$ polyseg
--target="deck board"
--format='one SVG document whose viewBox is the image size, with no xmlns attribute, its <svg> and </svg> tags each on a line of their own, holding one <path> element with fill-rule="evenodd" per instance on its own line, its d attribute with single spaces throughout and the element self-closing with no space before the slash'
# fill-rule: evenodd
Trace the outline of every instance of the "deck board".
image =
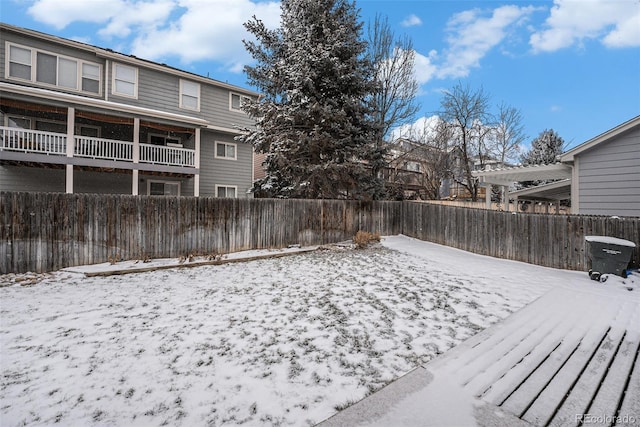
<svg viewBox="0 0 640 427">
<path fill-rule="evenodd" d="M 425 396 L 445 394 L 450 387 L 456 387 L 461 397 L 469 394 L 475 402 L 472 411 L 479 426 L 491 426 L 499 421 L 505 425 L 562 426 L 577 426 L 584 414 L 598 415 L 587 425 L 610 425 L 613 419 L 617 426 L 640 425 L 640 297 L 635 293 L 609 292 L 605 287 L 559 287 L 549 292 L 510 317 L 475 336 L 424 366 L 424 372 L 417 370 L 409 375 L 429 376 L 437 381 L 426 382 L 421 390 L 399 399 L 386 389 L 373 394 L 379 399 L 394 403 L 388 408 L 410 408 L 424 406 L 424 418 L 415 417 L 423 425 L 430 425 L 428 413 L 439 409 L 424 402 Z M 344 411 L 349 417 L 349 425 L 383 425 L 393 420 L 394 409 L 389 409 L 384 416 L 353 418 L 354 410 L 365 415 L 371 396 Z M 340 413 L 326 421 L 323 426 L 340 425 L 344 415 Z M 443 387 L 443 377 L 448 385 Z"/>
</svg>

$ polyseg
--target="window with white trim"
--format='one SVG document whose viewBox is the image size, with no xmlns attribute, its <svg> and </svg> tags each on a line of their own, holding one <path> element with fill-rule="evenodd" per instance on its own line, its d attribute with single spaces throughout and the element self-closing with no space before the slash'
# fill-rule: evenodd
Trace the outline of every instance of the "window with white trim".
<svg viewBox="0 0 640 427">
<path fill-rule="evenodd" d="M 180 108 L 198 111 L 200 110 L 200 84 L 186 80 L 180 79 Z"/>
<path fill-rule="evenodd" d="M 58 121 L 49 120 L 35 119 L 35 130 L 50 132 L 60 133 L 62 134 L 66 133 L 67 129 L 67 123 Z"/>
<path fill-rule="evenodd" d="M 31 123 L 32 123 L 31 119 L 26 117 L 10 116 L 4 116 L 6 117 L 4 125 L 12 128 L 27 129 L 31 129 Z"/>
<path fill-rule="evenodd" d="M 6 74 L 9 79 L 19 79 L 50 86 L 96 94 L 100 94 L 100 65 L 75 58 L 67 57 L 42 50 L 15 45 L 7 42 L 6 46 L 9 53 Z"/>
<path fill-rule="evenodd" d="M 32 79 L 32 55 L 31 50 L 13 45 L 9 45 L 9 65 L 8 76 L 11 78 L 16 78 L 31 81 Z"/>
<path fill-rule="evenodd" d="M 217 185 L 215 186 L 216 190 L 216 197 L 221 198 L 236 198 L 237 196 L 237 186 L 225 186 Z"/>
<path fill-rule="evenodd" d="M 167 181 L 147 180 L 147 190 L 148 195 L 163 195 L 180 196 L 180 182 L 171 181 Z"/>
<path fill-rule="evenodd" d="M 245 96 L 235 93 L 230 93 L 230 110 L 234 111 L 238 111 L 242 112 L 242 106 L 244 102 L 250 99 L 249 97 Z"/>
<path fill-rule="evenodd" d="M 217 142 L 216 140 L 215 147 L 215 158 L 221 158 L 233 160 L 237 160 L 237 144 L 233 143 Z"/>
<path fill-rule="evenodd" d="M 128 97 L 137 98 L 138 94 L 138 69 L 130 66 L 115 62 L 113 64 L 113 80 L 112 93 L 116 95 L 126 96 Z"/>
<path fill-rule="evenodd" d="M 100 93 L 100 68 L 98 65 L 87 63 L 82 63 L 82 67 L 81 74 L 82 78 L 81 85 L 81 90 L 87 92 Z"/>
<path fill-rule="evenodd" d="M 97 126 L 82 124 L 76 124 L 75 129 L 76 134 L 79 135 L 89 137 L 94 137 L 99 138 L 101 135 L 101 127 Z"/>
<path fill-rule="evenodd" d="M 177 137 L 171 137 L 167 135 L 157 134 L 148 134 L 148 140 L 149 144 L 167 146 L 182 147 L 181 139 Z"/>
</svg>

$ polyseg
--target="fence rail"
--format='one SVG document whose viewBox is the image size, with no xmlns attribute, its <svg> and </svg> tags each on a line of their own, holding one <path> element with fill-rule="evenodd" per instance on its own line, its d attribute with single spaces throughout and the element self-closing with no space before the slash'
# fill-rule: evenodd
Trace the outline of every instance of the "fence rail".
<svg viewBox="0 0 640 427">
<path fill-rule="evenodd" d="M 586 270 L 586 250 L 585 235 L 608 235 L 633 241 L 640 246 L 640 218 L 621 218 L 511 213 L 409 202 L 370 202 L 319 200 L 231 199 L 155 196 L 0 192 L 0 273 L 55 270 L 69 266 L 106 262 L 111 256 L 137 260 L 142 257 L 176 257 L 192 254 L 226 253 L 241 250 L 285 247 L 290 244 L 315 245 L 350 239 L 360 229 L 385 235 L 401 234 L 481 254 L 527 262 L 550 267 L 581 270 Z M 637 247 L 633 258 L 639 260 Z"/>
</svg>

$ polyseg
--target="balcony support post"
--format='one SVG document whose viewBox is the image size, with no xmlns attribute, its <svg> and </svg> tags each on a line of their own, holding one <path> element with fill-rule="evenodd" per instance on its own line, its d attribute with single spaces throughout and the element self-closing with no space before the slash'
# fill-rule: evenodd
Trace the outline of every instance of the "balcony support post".
<svg viewBox="0 0 640 427">
<path fill-rule="evenodd" d="M 66 147 L 66 156 L 69 158 L 73 157 L 74 153 L 75 141 L 75 107 L 67 107 L 67 124 Z M 66 176 L 65 181 L 66 189 L 66 193 L 73 194 L 74 190 L 73 164 L 66 164 Z"/>
<path fill-rule="evenodd" d="M 201 129 L 197 127 L 195 129 L 195 154 L 194 165 L 198 172 L 194 176 L 194 197 L 199 197 L 199 179 L 200 157 L 200 147 L 201 143 L 200 139 L 201 135 Z"/>
<path fill-rule="evenodd" d="M 490 210 L 491 208 L 491 191 L 492 187 L 491 184 L 487 184 L 489 183 L 485 184 L 485 209 Z"/>
<path fill-rule="evenodd" d="M 133 152 L 132 154 L 134 166 L 132 172 L 132 195 L 139 195 L 139 172 L 137 164 L 139 163 L 140 157 L 140 119 L 137 117 L 134 118 L 133 141 Z"/>
</svg>

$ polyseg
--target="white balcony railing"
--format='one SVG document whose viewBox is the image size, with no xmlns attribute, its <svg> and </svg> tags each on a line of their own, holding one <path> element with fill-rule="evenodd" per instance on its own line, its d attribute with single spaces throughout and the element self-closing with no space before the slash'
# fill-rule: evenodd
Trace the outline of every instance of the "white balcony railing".
<svg viewBox="0 0 640 427">
<path fill-rule="evenodd" d="M 155 145 L 151 144 L 140 144 L 140 162 L 145 163 L 164 164 L 169 165 L 195 167 L 195 151 L 193 150 L 175 147 Z"/>
<path fill-rule="evenodd" d="M 7 127 L 0 127 L 0 151 L 14 151 L 26 153 L 34 153 L 51 155 L 66 156 L 67 136 L 64 134 Z M 134 146 L 133 142 L 75 135 L 73 155 L 75 157 L 117 161 L 133 162 L 133 154 Z M 140 144 L 140 163 L 146 163 L 185 167 L 195 167 L 195 150 L 175 147 L 146 144 Z"/>
<path fill-rule="evenodd" d="M 92 137 L 75 136 L 75 143 L 74 156 L 80 157 L 120 161 L 133 161 L 133 143 L 125 141 L 105 139 Z"/>
<path fill-rule="evenodd" d="M 52 155 L 66 155 L 66 135 L 57 133 L 50 132 L 36 131 L 25 129 L 6 127 L 0 127 L 0 150 L 5 150 Z"/>
</svg>

